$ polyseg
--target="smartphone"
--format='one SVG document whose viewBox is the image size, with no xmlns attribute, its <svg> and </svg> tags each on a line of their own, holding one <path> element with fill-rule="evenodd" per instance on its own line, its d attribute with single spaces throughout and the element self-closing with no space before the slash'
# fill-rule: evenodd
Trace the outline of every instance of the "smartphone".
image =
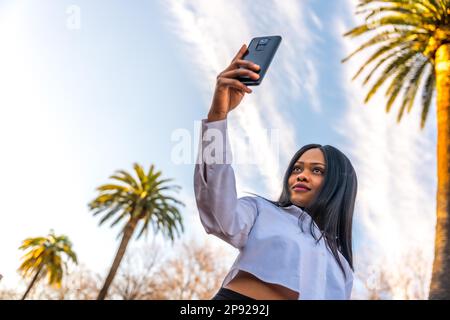
<svg viewBox="0 0 450 320">
<path fill-rule="evenodd" d="M 275 36 L 270 36 L 256 37 L 251 40 L 248 46 L 247 51 L 244 55 L 242 59 L 252 61 L 260 66 L 260 70 L 254 71 L 260 75 L 259 79 L 254 80 L 247 76 L 236 77 L 236 79 L 248 86 L 255 86 L 260 85 L 279 46 L 283 37 L 277 35 Z"/>
</svg>

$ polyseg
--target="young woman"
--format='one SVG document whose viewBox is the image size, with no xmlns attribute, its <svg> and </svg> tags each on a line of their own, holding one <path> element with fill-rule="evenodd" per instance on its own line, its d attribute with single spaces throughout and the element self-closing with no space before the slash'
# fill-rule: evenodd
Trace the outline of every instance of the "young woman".
<svg viewBox="0 0 450 320">
<path fill-rule="evenodd" d="M 352 236 L 352 220 L 357 189 L 357 178 L 351 163 L 344 154 L 332 146 L 313 144 L 306 145 L 295 153 L 286 171 L 283 182 L 283 189 L 278 201 L 272 201 L 257 195 L 237 198 L 234 172 L 231 166 L 232 156 L 227 133 L 227 114 L 239 105 L 245 94 L 253 92 L 235 77 L 246 76 L 257 79 L 258 66 L 242 58 L 248 47 L 244 44 L 229 66 L 218 75 L 213 100 L 207 119 L 203 119 L 199 152 L 194 174 L 194 185 L 196 200 L 202 224 L 208 234 L 213 234 L 240 250 L 239 254 L 213 300 L 260 299 L 350 299 L 353 281 Z"/>
</svg>

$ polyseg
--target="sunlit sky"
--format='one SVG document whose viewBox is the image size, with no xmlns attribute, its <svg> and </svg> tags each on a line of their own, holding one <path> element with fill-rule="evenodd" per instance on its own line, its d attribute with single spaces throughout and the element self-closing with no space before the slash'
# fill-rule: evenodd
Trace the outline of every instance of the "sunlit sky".
<svg viewBox="0 0 450 320">
<path fill-rule="evenodd" d="M 118 246 L 116 236 L 119 230 L 99 225 L 86 206 L 96 195 L 95 188 L 107 182 L 110 175 L 117 169 L 132 171 L 133 162 L 138 162 L 147 168 L 151 163 L 183 188 L 178 197 L 187 204 L 183 209 L 187 234 L 223 247 L 228 246 L 212 236 L 207 236 L 201 226 L 195 206 L 192 181 L 199 121 L 205 117 L 210 106 L 216 75 L 226 67 L 242 44 L 260 35 L 282 35 L 283 41 L 262 84 L 231 113 L 228 121 L 235 154 L 247 149 L 246 138 L 266 146 L 269 140 L 264 130 L 276 130 L 279 135 L 278 154 L 268 152 L 262 165 L 235 164 L 238 194 L 248 190 L 275 199 L 281 190 L 281 179 L 291 156 L 302 146 L 309 143 L 331 144 L 344 152 L 352 162 L 357 173 L 359 186 L 354 217 L 354 258 L 356 271 L 363 273 L 372 264 L 385 259 L 393 272 L 401 272 L 402 253 L 423 249 L 431 269 L 435 220 L 436 167 L 436 141 L 435 106 L 431 110 L 425 129 L 419 130 L 419 101 L 400 124 L 396 123 L 398 104 L 389 115 L 385 113 L 383 93 L 379 94 L 367 105 L 363 104 L 366 89 L 361 88 L 361 79 L 352 82 L 351 78 L 369 53 L 363 53 L 344 65 L 340 61 L 364 39 L 345 39 L 341 35 L 362 20 L 354 15 L 355 0 L 327 1 L 288 0 L 278 1 L 199 0 L 133 1 L 106 0 L 84 1 L 71 0 L 13 1 L 0 0 L 0 165 L 1 171 L 0 272 L 3 276 L 0 285 L 14 287 L 19 281 L 16 271 L 21 254 L 18 247 L 25 237 L 46 235 L 51 228 L 70 237 L 81 262 L 97 272 L 106 274 Z M 174 162 L 174 132 L 189 132 L 190 162 L 182 164 Z M 354 297 L 364 297 L 364 288 L 357 278 L 354 288 Z"/>
</svg>

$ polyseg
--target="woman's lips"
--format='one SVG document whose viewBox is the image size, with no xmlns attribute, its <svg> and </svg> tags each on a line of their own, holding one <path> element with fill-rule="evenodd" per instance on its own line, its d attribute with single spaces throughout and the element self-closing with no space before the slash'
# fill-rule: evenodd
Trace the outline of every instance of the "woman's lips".
<svg viewBox="0 0 450 320">
<path fill-rule="evenodd" d="M 305 188 L 300 187 L 296 187 L 292 189 L 295 191 L 300 192 L 306 192 L 310 190 Z"/>
</svg>

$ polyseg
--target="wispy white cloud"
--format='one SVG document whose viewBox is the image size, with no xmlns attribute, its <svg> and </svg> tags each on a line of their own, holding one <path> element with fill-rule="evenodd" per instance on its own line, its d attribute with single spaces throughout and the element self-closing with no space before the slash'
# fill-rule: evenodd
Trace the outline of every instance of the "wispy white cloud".
<svg viewBox="0 0 450 320">
<path fill-rule="evenodd" d="M 309 17 L 310 15 L 311 19 L 316 27 L 320 30 L 324 29 L 323 28 L 323 25 L 320 19 L 315 13 L 313 10 L 310 10 L 309 13 Z"/>
<path fill-rule="evenodd" d="M 434 240 L 436 175 L 435 142 L 436 120 L 432 109 L 424 132 L 419 131 L 421 105 L 417 98 L 411 113 L 404 115 L 400 124 L 396 123 L 398 105 L 393 106 L 390 113 L 386 114 L 385 109 L 386 100 L 383 96 L 385 88 L 381 88 L 379 92 L 367 105 L 362 104 L 368 87 L 361 89 L 362 76 L 352 83 L 351 79 L 361 65 L 370 56 L 370 52 L 363 52 L 354 57 L 344 65 L 344 71 L 341 77 L 344 91 L 348 101 L 348 110 L 335 129 L 343 135 L 347 141 L 346 152 L 350 155 L 358 175 L 359 184 L 355 220 L 363 234 L 357 240 L 358 251 L 355 252 L 356 269 L 362 272 L 382 257 L 386 258 L 387 266 L 394 274 L 402 271 L 398 267 L 402 262 L 403 253 L 418 248 L 423 248 L 431 272 Z M 356 1 L 346 0 L 345 16 L 336 18 L 335 23 L 336 37 L 342 39 L 343 56 L 347 55 L 364 41 L 363 37 L 352 40 L 339 36 L 361 22 L 360 18 L 353 15 Z M 356 291 L 356 295 L 365 293 Z"/>
</svg>

